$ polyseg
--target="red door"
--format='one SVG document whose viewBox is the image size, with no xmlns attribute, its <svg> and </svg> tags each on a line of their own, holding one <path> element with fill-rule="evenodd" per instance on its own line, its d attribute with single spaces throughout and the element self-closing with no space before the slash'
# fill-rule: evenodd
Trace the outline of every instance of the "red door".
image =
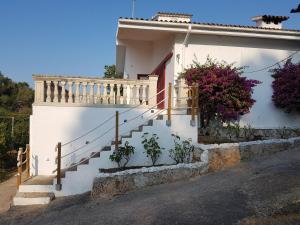
<svg viewBox="0 0 300 225">
<path fill-rule="evenodd" d="M 159 93 L 157 96 L 157 102 L 158 106 L 156 106 L 160 109 L 164 109 L 165 105 L 165 101 L 163 101 L 165 98 L 165 92 L 166 94 L 165 85 L 166 67 L 166 63 L 170 60 L 173 54 L 172 52 L 170 53 L 169 53 L 155 69 L 151 74 L 159 75 L 158 76 L 157 89 L 157 93 Z"/>
</svg>

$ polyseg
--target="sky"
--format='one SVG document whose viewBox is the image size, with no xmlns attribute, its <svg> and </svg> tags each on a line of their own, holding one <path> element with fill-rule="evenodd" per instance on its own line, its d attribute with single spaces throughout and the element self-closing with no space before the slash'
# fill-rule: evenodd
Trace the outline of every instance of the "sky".
<svg viewBox="0 0 300 225">
<path fill-rule="evenodd" d="M 118 19 L 120 17 L 131 17 L 132 0 L 13 0 L 0 0 L 1 17 L 0 22 L 0 72 L 16 81 L 26 81 L 32 85 L 32 74 L 70 75 L 83 76 L 102 76 L 104 65 L 115 63 L 115 43 Z M 290 15 L 290 10 L 300 4 L 300 0 L 181 0 L 136 0 L 135 9 L 135 17 L 150 18 L 157 12 L 161 11 L 193 14 L 193 22 L 211 22 L 228 24 L 255 25 L 251 20 L 252 16 L 267 14 L 276 15 L 286 15 L 292 17 L 284 23 L 284 28 L 295 29 L 300 29 L 300 13 Z"/>
</svg>

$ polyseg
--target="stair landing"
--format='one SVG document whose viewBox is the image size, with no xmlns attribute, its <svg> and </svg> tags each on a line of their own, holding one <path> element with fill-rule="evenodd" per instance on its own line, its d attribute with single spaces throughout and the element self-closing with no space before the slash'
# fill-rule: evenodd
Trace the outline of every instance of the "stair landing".
<svg viewBox="0 0 300 225">
<path fill-rule="evenodd" d="M 53 185 L 53 182 L 54 176 L 49 176 L 37 175 L 39 176 L 34 176 L 29 178 L 22 183 L 22 185 Z"/>
<path fill-rule="evenodd" d="M 13 204 L 16 205 L 28 205 L 45 204 L 49 204 L 55 197 L 54 193 L 53 192 L 53 187 L 54 189 L 53 182 L 54 176 L 33 176 L 24 181 L 19 187 L 18 193 L 16 195 L 13 200 Z"/>
</svg>

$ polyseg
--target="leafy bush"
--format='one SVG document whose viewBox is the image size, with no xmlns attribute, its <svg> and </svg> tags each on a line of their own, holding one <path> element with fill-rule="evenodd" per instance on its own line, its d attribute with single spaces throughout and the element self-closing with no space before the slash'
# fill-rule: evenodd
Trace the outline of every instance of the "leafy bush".
<svg viewBox="0 0 300 225">
<path fill-rule="evenodd" d="M 161 148 L 158 143 L 159 138 L 156 134 L 152 134 L 150 137 L 149 133 L 144 133 L 142 137 L 143 139 L 141 143 L 144 145 L 145 152 L 148 158 L 150 158 L 152 162 L 153 167 L 154 166 L 158 159 L 161 154 Z"/>
<path fill-rule="evenodd" d="M 177 163 L 175 164 L 182 163 L 190 163 L 191 159 L 191 155 L 194 150 L 194 146 L 191 143 L 191 139 L 185 140 L 184 139 L 181 143 L 180 141 L 180 137 L 176 135 L 172 134 L 172 135 L 174 138 L 174 148 L 169 150 L 169 156 Z"/>
<path fill-rule="evenodd" d="M 273 92 L 272 98 L 275 105 L 276 106 L 283 109 L 287 112 L 296 111 L 300 112 L 300 100 L 299 102 L 300 96 L 300 62 L 296 64 L 292 63 L 290 58 L 284 65 L 283 67 L 279 67 L 271 70 L 274 80 L 272 84 Z"/>
<path fill-rule="evenodd" d="M 202 64 L 195 62 L 180 75 L 185 78 L 188 85 L 192 85 L 197 84 L 199 88 L 198 89 L 199 96 L 198 96 L 201 127 L 208 127 L 210 122 L 213 120 L 220 120 L 224 122 L 228 122 L 238 120 L 239 116 L 249 112 L 255 101 L 252 97 L 253 89 L 256 85 L 260 83 L 259 81 L 245 78 L 241 76 L 243 68 L 234 67 L 233 64 L 228 64 L 225 62 L 220 63 L 213 60 L 208 57 L 206 62 Z"/>
<path fill-rule="evenodd" d="M 131 146 L 128 141 L 126 141 L 124 147 L 123 146 L 119 147 L 118 151 L 113 152 L 113 154 L 109 157 L 111 161 L 115 162 L 117 163 L 119 168 L 125 168 L 129 161 L 131 157 L 134 153 L 135 147 Z"/>
</svg>

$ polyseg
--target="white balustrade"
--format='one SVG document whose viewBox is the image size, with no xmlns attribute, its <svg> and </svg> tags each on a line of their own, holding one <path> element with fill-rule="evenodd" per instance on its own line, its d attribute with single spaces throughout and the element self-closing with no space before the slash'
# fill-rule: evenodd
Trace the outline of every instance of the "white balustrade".
<svg viewBox="0 0 300 225">
<path fill-rule="evenodd" d="M 33 75 L 33 79 L 35 82 L 35 104 L 66 104 L 74 106 L 78 105 L 82 106 L 97 105 L 136 105 L 140 104 L 152 106 L 156 105 L 157 81 L 157 75 L 150 75 L 148 80 L 111 79 L 76 77 L 49 76 L 39 75 Z"/>
</svg>

